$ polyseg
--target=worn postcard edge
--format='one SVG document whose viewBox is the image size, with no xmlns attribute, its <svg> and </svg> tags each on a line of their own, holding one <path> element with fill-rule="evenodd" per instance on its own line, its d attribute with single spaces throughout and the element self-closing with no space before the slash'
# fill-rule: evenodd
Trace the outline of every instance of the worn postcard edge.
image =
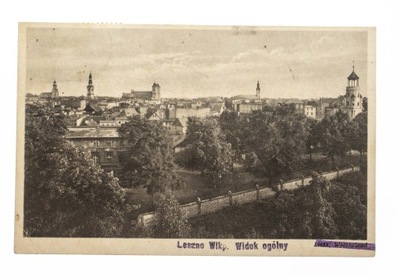
<svg viewBox="0 0 400 277">
<path fill-rule="evenodd" d="M 199 29 L 215 30 L 222 29 L 232 29 L 232 26 L 190 26 L 168 25 L 135 25 L 51 23 L 19 23 L 18 53 L 17 123 L 16 176 L 16 181 L 14 243 L 14 253 L 78 254 L 120 254 L 153 255 L 238 256 L 350 256 L 369 257 L 375 255 L 375 250 L 360 250 L 337 248 L 314 247 L 316 240 L 268 239 L 219 239 L 229 248 L 225 251 L 209 250 L 207 246 L 202 249 L 178 249 L 177 242 L 192 242 L 208 244 L 212 240 L 208 239 L 152 239 L 134 238 L 130 239 L 96 238 L 40 238 L 24 237 L 23 232 L 24 169 L 24 136 L 25 114 L 26 46 L 26 34 L 27 28 L 53 27 L 82 28 L 150 28 Z M 375 188 L 376 112 L 376 29 L 372 27 L 262 27 L 256 26 L 257 30 L 296 31 L 359 31 L 368 32 L 368 159 L 368 203 L 367 240 L 363 241 L 337 240 L 348 242 L 359 242 L 375 244 Z M 257 242 L 260 250 L 238 251 L 234 250 L 234 242 Z M 262 248 L 262 244 L 273 244 L 279 241 L 281 243 L 288 243 L 287 251 L 278 250 L 268 251 Z"/>
</svg>

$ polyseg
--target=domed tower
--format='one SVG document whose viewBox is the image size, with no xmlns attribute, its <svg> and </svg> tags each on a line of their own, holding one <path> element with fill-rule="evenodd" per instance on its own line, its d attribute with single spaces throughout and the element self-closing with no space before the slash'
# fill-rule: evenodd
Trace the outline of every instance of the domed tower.
<svg viewBox="0 0 400 277">
<path fill-rule="evenodd" d="M 92 79 L 92 75 L 90 72 L 89 79 L 87 87 L 87 98 L 89 99 L 93 99 L 94 97 L 94 88 Z"/>
<path fill-rule="evenodd" d="M 59 97 L 59 94 L 56 81 L 54 80 L 53 84 L 52 93 L 52 97 Z"/>
<path fill-rule="evenodd" d="M 350 119 L 352 119 L 358 114 L 362 112 L 362 96 L 360 93 L 359 81 L 359 77 L 357 75 L 354 70 L 355 66 L 354 65 L 354 60 L 353 62 L 353 69 L 352 73 L 348 76 L 345 99 L 345 108 L 348 114 Z"/>
<path fill-rule="evenodd" d="M 259 99 L 260 99 L 260 86 L 259 81 L 257 81 L 256 94 L 256 98 Z"/>
</svg>

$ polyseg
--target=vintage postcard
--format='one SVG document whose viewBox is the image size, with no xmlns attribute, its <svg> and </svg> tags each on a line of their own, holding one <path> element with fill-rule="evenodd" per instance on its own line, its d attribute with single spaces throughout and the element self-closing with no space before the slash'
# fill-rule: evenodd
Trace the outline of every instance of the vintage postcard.
<svg viewBox="0 0 400 277">
<path fill-rule="evenodd" d="M 15 253 L 34 253 L 271 256 L 375 256 L 375 28 L 270 27 L 252 26 L 188 26 L 21 23 L 19 29 L 17 171 L 15 223 Z"/>
</svg>

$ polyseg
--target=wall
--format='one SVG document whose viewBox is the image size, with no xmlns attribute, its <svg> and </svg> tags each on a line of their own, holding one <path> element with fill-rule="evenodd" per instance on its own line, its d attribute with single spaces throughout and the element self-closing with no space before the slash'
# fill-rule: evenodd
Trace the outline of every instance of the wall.
<svg viewBox="0 0 400 277">
<path fill-rule="evenodd" d="M 275 195 L 275 191 L 268 187 L 256 187 L 256 188 L 240 192 L 232 193 L 214 198 L 203 200 L 199 199 L 195 202 L 187 204 L 181 206 L 182 215 L 184 219 L 194 217 L 203 214 L 212 213 L 233 205 L 240 205 L 256 201 L 260 199 L 264 199 Z M 293 180 L 283 183 L 280 189 L 285 190 L 293 190 L 308 185 L 312 179 L 312 177 L 305 177 L 305 178 Z M 155 214 L 153 211 L 148 213 L 140 214 L 138 217 L 138 225 L 142 227 L 154 224 L 155 218 Z M 354 167 L 352 168 L 345 169 L 338 171 L 327 172 L 322 175 L 329 180 L 334 179 L 346 173 L 353 171 L 360 171 L 359 167 Z"/>
</svg>

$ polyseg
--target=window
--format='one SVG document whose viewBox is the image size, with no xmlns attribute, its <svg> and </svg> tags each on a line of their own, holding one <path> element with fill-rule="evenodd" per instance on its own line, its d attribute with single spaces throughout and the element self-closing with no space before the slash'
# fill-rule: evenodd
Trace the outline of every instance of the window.
<svg viewBox="0 0 400 277">
<path fill-rule="evenodd" d="M 99 162 L 99 153 L 97 152 L 93 152 L 91 153 L 92 157 L 93 164 L 98 164 Z"/>
<path fill-rule="evenodd" d="M 108 146 L 112 146 L 112 141 L 111 140 L 107 140 L 106 145 Z"/>
<path fill-rule="evenodd" d="M 113 152 L 109 151 L 111 152 L 106 152 L 106 161 L 109 162 L 113 162 L 113 157 L 114 159 L 113 154 Z"/>
<path fill-rule="evenodd" d="M 99 140 L 94 140 L 93 145 L 95 146 L 99 146 Z"/>
</svg>

